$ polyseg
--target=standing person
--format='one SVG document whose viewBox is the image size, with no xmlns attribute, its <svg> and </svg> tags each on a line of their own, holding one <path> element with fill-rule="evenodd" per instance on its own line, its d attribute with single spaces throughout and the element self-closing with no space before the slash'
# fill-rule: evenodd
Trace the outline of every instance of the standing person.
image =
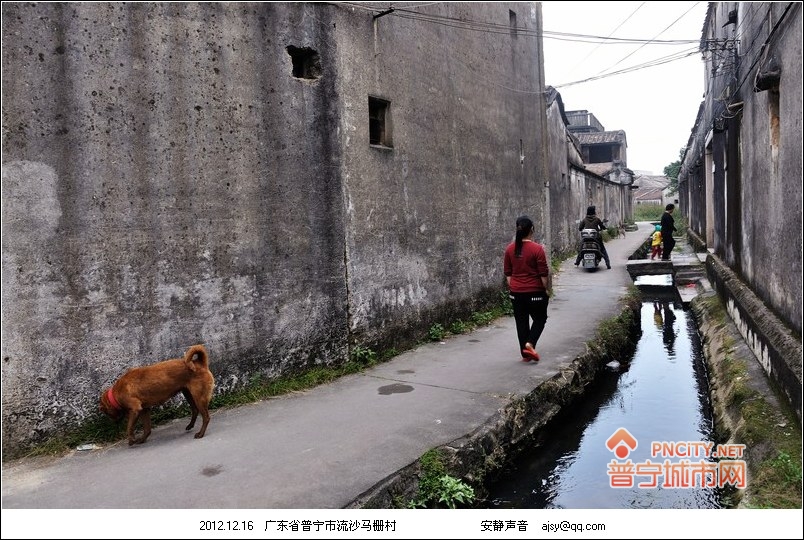
<svg viewBox="0 0 804 540">
<path fill-rule="evenodd" d="M 670 261 L 670 256 L 676 242 L 673 238 L 672 234 L 677 230 L 674 225 L 674 219 L 672 215 L 675 207 L 673 203 L 668 203 L 661 219 L 661 233 L 663 245 L 661 260 Z"/>
<path fill-rule="evenodd" d="M 510 293 L 521 355 L 523 361 L 536 361 L 540 359 L 535 347 L 543 331 L 546 322 L 551 278 L 546 254 L 543 246 L 533 240 L 534 224 L 528 216 L 522 216 L 517 219 L 515 240 L 506 247 L 504 254 L 504 273 Z"/>
<path fill-rule="evenodd" d="M 581 231 L 584 229 L 595 229 L 600 233 L 607 228 L 604 223 L 596 214 L 596 207 L 593 205 L 587 207 L 586 217 L 580 221 L 578 230 Z M 608 270 L 611 269 L 610 259 L 605 247 L 602 237 L 599 233 L 597 241 Z M 576 258 L 575 266 L 579 266 L 582 256 L 580 249 Z"/>
<path fill-rule="evenodd" d="M 655 230 L 652 236 L 651 246 L 652 248 L 650 260 L 654 260 L 657 255 L 661 260 L 662 254 L 662 243 L 661 226 L 656 224 Z"/>
</svg>

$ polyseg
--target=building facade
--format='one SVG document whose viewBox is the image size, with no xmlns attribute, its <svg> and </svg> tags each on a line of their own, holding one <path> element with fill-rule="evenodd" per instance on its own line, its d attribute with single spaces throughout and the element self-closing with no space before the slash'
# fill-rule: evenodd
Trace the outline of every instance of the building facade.
<svg viewBox="0 0 804 540">
<path fill-rule="evenodd" d="M 801 418 L 802 231 L 802 4 L 795 2 L 710 2 L 701 39 L 701 51 L 704 58 L 705 94 L 682 161 L 679 176 L 679 197 L 682 213 L 688 217 L 691 232 L 709 252 L 709 268 L 722 270 L 713 274 L 713 280 L 741 331 L 770 376 L 780 384 Z"/>
<path fill-rule="evenodd" d="M 565 111 L 562 98 L 555 88 L 548 86 L 546 90 L 547 102 L 548 143 L 549 201 L 552 252 L 557 256 L 577 251 L 579 241 L 578 220 L 584 218 L 588 205 L 595 205 L 598 215 L 608 220 L 610 226 L 617 226 L 633 216 L 631 192 L 633 173 L 620 160 L 594 163 L 587 162 L 591 150 L 581 140 L 582 136 L 604 132 L 603 127 L 592 114 L 585 110 Z M 619 130 L 616 134 L 616 153 L 625 157 L 625 133 Z"/>
</svg>

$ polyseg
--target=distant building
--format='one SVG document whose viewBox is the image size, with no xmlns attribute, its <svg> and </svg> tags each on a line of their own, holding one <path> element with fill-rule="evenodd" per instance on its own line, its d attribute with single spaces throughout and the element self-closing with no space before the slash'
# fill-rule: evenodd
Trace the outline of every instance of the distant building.
<svg viewBox="0 0 804 540">
<path fill-rule="evenodd" d="M 607 218 L 612 225 L 623 223 L 632 217 L 632 194 L 633 172 L 627 169 L 624 159 L 625 153 L 625 136 L 624 132 L 605 132 L 603 127 L 589 111 L 565 111 L 561 96 L 554 87 L 546 86 L 548 147 L 549 195 L 551 252 L 559 254 L 577 249 L 578 221 L 584 216 L 588 205 L 596 205 L 598 214 Z M 585 144 L 580 140 L 589 136 L 607 135 L 614 133 L 615 149 L 609 151 L 601 162 L 589 162 L 589 155 L 598 156 L 592 149 L 595 141 Z"/>
<path fill-rule="evenodd" d="M 633 197 L 635 205 L 642 205 L 646 204 L 653 205 L 665 205 L 670 202 L 674 202 L 673 197 L 669 192 L 670 179 L 663 175 L 637 174 L 634 180 L 634 188 Z"/>
<path fill-rule="evenodd" d="M 567 129 L 574 134 L 594 132 L 597 133 L 604 131 L 603 127 L 594 115 L 586 110 L 576 110 L 572 111 L 566 111 L 565 114 L 569 123 Z"/>
<path fill-rule="evenodd" d="M 627 168 L 627 144 L 626 135 L 623 130 L 611 131 L 606 131 L 604 127 L 593 114 L 586 110 L 573 110 L 565 113 L 568 122 L 567 130 L 574 139 L 580 151 L 585 168 L 597 175 L 617 183 L 632 185 L 634 176 L 633 171 Z"/>
<path fill-rule="evenodd" d="M 624 167 L 627 163 L 627 156 L 626 151 L 627 145 L 626 136 L 624 130 L 606 131 L 603 126 L 594 115 L 585 110 L 576 110 L 565 113 L 570 123 L 567 128 L 578 140 L 580 144 L 584 163 L 588 164 L 607 163 L 620 163 Z"/>
</svg>

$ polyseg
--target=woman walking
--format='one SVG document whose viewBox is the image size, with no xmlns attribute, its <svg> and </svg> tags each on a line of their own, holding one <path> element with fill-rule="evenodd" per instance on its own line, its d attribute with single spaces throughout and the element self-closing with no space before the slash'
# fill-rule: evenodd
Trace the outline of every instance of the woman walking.
<svg viewBox="0 0 804 540">
<path fill-rule="evenodd" d="M 504 254 L 504 272 L 508 286 L 513 308 L 520 351 L 523 361 L 536 361 L 540 359 L 535 347 L 543 331 L 547 318 L 547 311 L 551 278 L 546 254 L 543 246 L 533 240 L 534 228 L 532 220 L 527 216 L 522 216 L 517 219 L 515 240 L 506 247 Z"/>
</svg>

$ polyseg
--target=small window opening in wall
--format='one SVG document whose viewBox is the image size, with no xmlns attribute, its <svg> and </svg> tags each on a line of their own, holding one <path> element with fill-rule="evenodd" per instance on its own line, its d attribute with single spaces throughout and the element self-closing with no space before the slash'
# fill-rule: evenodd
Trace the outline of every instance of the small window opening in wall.
<svg viewBox="0 0 804 540">
<path fill-rule="evenodd" d="M 390 109 L 390 102 L 376 97 L 369 96 L 369 136 L 370 144 L 388 147 L 392 147 L 391 134 Z"/>
<path fill-rule="evenodd" d="M 517 37 L 517 16 L 515 12 L 509 9 L 509 20 L 510 32 L 512 37 Z"/>
<path fill-rule="evenodd" d="M 295 78 L 306 79 L 318 79 L 321 75 L 321 69 L 320 58 L 317 52 L 313 49 L 306 47 L 301 48 L 290 45 L 286 49 L 292 60 L 292 73 Z"/>
</svg>

